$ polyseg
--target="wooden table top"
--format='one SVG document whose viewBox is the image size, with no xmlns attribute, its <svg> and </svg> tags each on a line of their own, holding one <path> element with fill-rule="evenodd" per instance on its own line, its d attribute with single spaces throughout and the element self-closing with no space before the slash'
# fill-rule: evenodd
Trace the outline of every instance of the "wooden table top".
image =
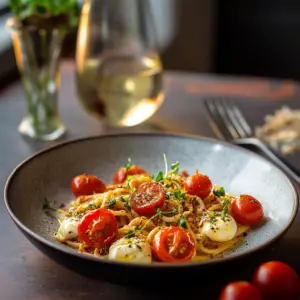
<svg viewBox="0 0 300 300">
<path fill-rule="evenodd" d="M 0 248 L 0 300 L 9 300 L 28 299 L 35 300 L 62 299 L 67 300 L 100 299 L 105 300 L 120 299 L 124 300 L 147 299 L 175 299 L 193 297 L 197 299 L 216 299 L 219 289 L 230 279 L 248 279 L 254 266 L 243 266 L 226 271 L 226 278 L 218 279 L 204 286 L 200 283 L 195 287 L 187 287 L 176 288 L 168 286 L 163 290 L 152 289 L 148 291 L 119 286 L 86 278 L 70 271 L 58 265 L 42 254 L 26 240 L 10 219 L 5 209 L 3 201 L 0 201 L 0 236 L 2 244 Z M 260 124 L 264 115 L 282 104 L 287 104 L 296 107 L 299 93 L 299 87 L 296 83 L 288 81 L 268 81 L 264 79 L 223 77 L 172 72 L 165 75 L 165 83 L 167 94 L 166 100 L 159 111 L 153 118 L 153 122 L 167 131 L 197 134 L 208 136 L 215 136 L 208 124 L 202 100 L 204 96 L 215 94 L 224 94 L 242 97 L 244 101 L 240 101 L 240 105 L 252 125 Z M 0 93 L 0 186 L 3 187 L 9 174 L 15 166 L 34 152 L 47 146 L 43 144 L 28 144 L 18 134 L 17 127 L 23 115 L 25 103 L 23 90 L 20 83 L 16 83 Z M 104 127 L 97 121 L 88 116 L 81 108 L 76 98 L 73 78 L 74 70 L 73 64 L 69 62 L 63 65 L 63 75 L 60 106 L 62 116 L 69 131 L 68 138 L 80 137 L 105 133 Z M 288 232 L 274 248 L 269 250 L 267 254 L 268 259 L 279 259 L 290 264 L 300 273 L 300 236 L 298 230 L 300 226 L 300 214 Z M 256 265 L 260 262 L 258 258 Z"/>
</svg>

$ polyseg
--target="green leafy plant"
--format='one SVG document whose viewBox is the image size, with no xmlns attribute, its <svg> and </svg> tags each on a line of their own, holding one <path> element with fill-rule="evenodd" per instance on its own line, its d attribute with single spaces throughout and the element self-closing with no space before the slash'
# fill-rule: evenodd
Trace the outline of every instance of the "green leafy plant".
<svg viewBox="0 0 300 300">
<path fill-rule="evenodd" d="M 76 25 L 79 13 L 78 2 L 77 0 L 10 0 L 10 8 L 15 18 L 21 21 L 25 21 L 26 20 L 33 17 L 37 18 L 54 17 L 66 15 L 70 25 Z"/>
</svg>

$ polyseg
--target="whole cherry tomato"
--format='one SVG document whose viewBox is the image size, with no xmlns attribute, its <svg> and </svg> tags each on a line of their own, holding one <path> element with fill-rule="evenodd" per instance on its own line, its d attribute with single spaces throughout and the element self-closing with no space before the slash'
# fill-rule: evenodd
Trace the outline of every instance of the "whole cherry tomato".
<svg viewBox="0 0 300 300">
<path fill-rule="evenodd" d="M 94 194 L 95 193 L 102 193 L 106 191 L 106 188 L 104 183 L 99 179 L 95 176 L 88 175 L 82 174 L 84 175 L 79 175 L 73 178 L 72 183 L 72 189 L 73 193 L 76 197 Z"/>
<path fill-rule="evenodd" d="M 248 282 L 242 281 L 236 281 L 238 282 L 234 282 L 227 284 L 223 290 L 222 291 L 219 300 L 262 300 L 262 298 L 258 290 L 255 286 Z"/>
<path fill-rule="evenodd" d="M 125 167 L 119 168 L 114 176 L 113 180 L 115 184 L 121 184 L 125 182 L 128 175 L 129 176 L 143 174 L 147 173 L 146 172 L 144 169 L 139 166 L 135 165 L 130 165 L 129 167 Z"/>
<path fill-rule="evenodd" d="M 299 292 L 299 279 L 297 274 L 291 267 L 284 263 L 277 261 L 271 261 L 261 265 L 256 271 L 253 278 L 253 283 L 260 291 L 264 299 L 281 300 L 291 300 L 296 299 Z"/>
<path fill-rule="evenodd" d="M 188 194 L 198 196 L 203 199 L 209 195 L 212 189 L 212 184 L 211 180 L 207 176 L 200 174 L 197 171 L 196 174 L 190 175 L 192 176 L 187 177 L 184 183 L 184 187 Z"/>
<path fill-rule="evenodd" d="M 191 260 L 195 253 L 195 243 L 190 233 L 186 230 L 182 228 L 173 226 L 174 227 L 167 227 L 159 231 L 155 236 L 152 243 L 154 252 L 159 260 L 165 262 L 185 262 Z"/>
<path fill-rule="evenodd" d="M 86 246 L 90 247 L 94 247 L 101 248 L 112 243 L 115 239 L 117 235 L 118 229 L 118 223 L 115 216 L 109 211 L 105 209 L 100 208 L 85 215 L 81 221 L 78 227 L 78 234 L 79 238 Z"/>
<path fill-rule="evenodd" d="M 147 182 L 140 185 L 135 192 L 131 195 L 130 200 L 130 204 L 133 210 L 137 212 L 139 215 L 150 216 L 155 214 L 157 208 L 162 208 L 164 204 L 165 200 L 165 195 L 163 186 L 159 183 L 155 182 Z"/>
<path fill-rule="evenodd" d="M 240 197 L 233 200 L 231 206 L 231 213 L 234 218 L 239 224 L 246 225 L 255 225 L 259 223 L 260 223 L 264 216 L 263 208 L 261 204 L 258 200 L 253 197 L 249 195 L 240 195 Z"/>
</svg>

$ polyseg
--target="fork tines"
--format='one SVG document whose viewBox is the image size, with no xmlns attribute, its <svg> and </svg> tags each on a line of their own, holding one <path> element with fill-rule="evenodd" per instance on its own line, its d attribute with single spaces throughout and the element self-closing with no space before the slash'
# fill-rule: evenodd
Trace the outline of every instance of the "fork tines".
<svg viewBox="0 0 300 300">
<path fill-rule="evenodd" d="M 224 98 L 207 98 L 204 102 L 210 117 L 210 122 L 214 130 L 218 137 L 227 140 L 242 138 L 252 137 L 253 133 L 251 128 L 247 122 L 245 118 L 239 109 L 236 105 L 233 100 Z"/>
</svg>

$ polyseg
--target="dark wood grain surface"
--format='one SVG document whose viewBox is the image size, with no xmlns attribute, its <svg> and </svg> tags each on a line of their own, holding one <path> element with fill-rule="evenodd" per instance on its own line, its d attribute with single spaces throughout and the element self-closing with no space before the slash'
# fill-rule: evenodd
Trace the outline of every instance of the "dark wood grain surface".
<svg viewBox="0 0 300 300">
<path fill-rule="evenodd" d="M 217 299 L 217 295 L 221 286 L 231 279 L 249 279 L 251 272 L 259 262 L 268 259 L 279 259 L 291 264 L 300 273 L 300 218 L 299 214 L 290 230 L 280 242 L 250 263 L 236 266 L 230 269 L 220 269 L 220 274 L 216 274 L 216 278 L 209 278 L 205 284 L 200 282 L 195 285 L 176 287 L 168 285 L 163 289 L 154 288 L 147 290 L 119 286 L 86 278 L 72 272 L 56 264 L 42 254 L 33 246 L 24 237 L 16 228 L 6 212 L 3 201 L 0 201 L 0 236 L 1 240 L 0 255 L 0 300 L 9 300 L 27 299 L 36 300 L 67 300 L 98 299 L 107 300 L 120 299 L 124 300 L 153 299 Z M 264 114 L 283 104 L 298 106 L 299 87 L 296 83 L 276 81 L 269 82 L 263 79 L 219 77 L 179 73 L 166 73 L 165 82 L 167 94 L 166 101 L 151 121 L 166 131 L 198 134 L 208 136 L 214 136 L 208 125 L 206 114 L 202 101 L 203 97 L 221 93 L 241 97 L 240 105 L 252 125 L 261 123 Z M 45 147 L 50 144 L 27 143 L 18 135 L 17 128 L 23 114 L 25 101 L 22 86 L 18 83 L 0 93 L 0 184 L 2 188 L 8 176 L 14 167 L 24 159 L 36 151 Z M 63 69 L 63 76 L 60 106 L 63 118 L 69 130 L 68 139 L 82 136 L 104 134 L 106 130 L 103 125 L 86 114 L 81 108 L 76 98 L 73 80 L 74 66 L 70 63 L 65 63 Z"/>
</svg>

